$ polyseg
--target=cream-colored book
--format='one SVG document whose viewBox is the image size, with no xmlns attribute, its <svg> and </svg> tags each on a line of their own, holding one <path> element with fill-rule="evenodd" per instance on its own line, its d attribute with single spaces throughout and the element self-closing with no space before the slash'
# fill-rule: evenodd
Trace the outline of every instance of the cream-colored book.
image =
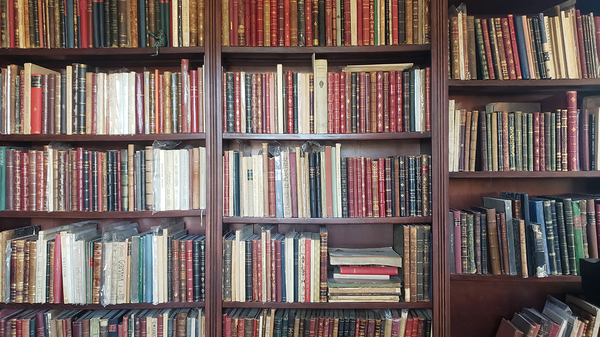
<svg viewBox="0 0 600 337">
<path fill-rule="evenodd" d="M 352 46 L 356 46 L 358 45 L 357 18 L 357 2 L 355 1 L 350 1 L 350 10 L 351 32 L 351 41 L 350 41 Z"/>
<path fill-rule="evenodd" d="M 116 295 L 116 303 L 119 304 L 126 303 L 126 298 L 125 293 L 126 289 L 125 282 L 126 282 L 125 275 L 126 271 L 125 268 L 127 264 L 127 244 L 124 240 L 119 242 L 114 242 L 112 246 L 116 249 L 117 262 L 115 266 L 116 270 Z"/>
<path fill-rule="evenodd" d="M 245 72 L 243 71 L 239 73 L 240 81 L 240 102 L 239 100 L 240 108 L 240 115 L 241 133 L 245 133 L 247 132 L 246 125 L 246 117 L 247 119 L 246 110 L 246 95 L 249 93 L 246 93 L 246 89 L 245 85 L 246 83 Z"/>
<path fill-rule="evenodd" d="M 282 178 L 283 212 L 283 218 L 289 218 L 292 216 L 291 193 L 290 161 L 289 158 L 290 154 L 287 149 L 281 152 L 282 168 Z"/>
<path fill-rule="evenodd" d="M 105 103 L 108 101 L 107 90 L 108 76 L 104 73 L 97 73 L 97 102 L 96 125 L 96 130 L 98 135 L 106 135 L 106 110 L 108 109 L 108 105 Z M 59 125 L 60 123 L 58 120 L 54 125 Z M 57 101 L 60 102 L 60 99 Z M 59 114 L 56 115 L 59 116 Z"/>
<path fill-rule="evenodd" d="M 285 234 L 285 261 L 286 271 L 285 275 L 286 289 L 286 300 L 289 304 L 294 301 L 294 294 L 295 290 L 293 286 L 294 282 L 294 275 L 293 271 L 294 261 L 294 238 L 298 233 L 294 231 L 291 231 Z"/>
<path fill-rule="evenodd" d="M 143 76 L 143 81 L 144 85 L 143 89 L 144 93 L 144 127 L 143 134 L 150 134 L 150 105 L 151 100 L 150 93 L 150 71 L 144 71 Z"/>
<path fill-rule="evenodd" d="M 181 18 L 182 40 L 183 44 L 182 47 L 189 47 L 190 45 L 190 0 L 181 0 L 181 14 L 182 12 Z"/>
<path fill-rule="evenodd" d="M 66 100 L 66 135 L 72 135 L 73 133 L 72 123 L 73 123 L 72 119 L 73 103 L 73 67 L 69 65 L 66 68 L 66 95 L 67 93 Z"/>
<path fill-rule="evenodd" d="M 253 160 L 253 168 L 254 188 L 257 192 L 257 196 L 254 201 L 254 213 L 256 217 L 265 217 L 265 208 L 264 191 L 265 181 L 268 186 L 268 179 L 266 179 L 265 175 L 268 171 L 268 169 L 266 173 L 263 169 L 263 157 L 258 154 L 252 156 Z M 267 205 L 268 207 L 268 200 Z"/>
<path fill-rule="evenodd" d="M 314 80 L 314 117 L 315 133 L 322 134 L 328 133 L 327 96 L 327 59 L 315 59 L 316 55 L 314 53 L 312 57 Z"/>
<path fill-rule="evenodd" d="M 181 186 L 182 184 L 181 193 L 181 202 L 180 206 L 177 210 L 190 210 L 190 192 L 192 184 L 190 180 L 191 175 L 190 168 L 190 159 L 191 149 L 180 149 L 181 166 L 182 170 L 181 177 Z"/>
<path fill-rule="evenodd" d="M 206 209 L 206 175 L 207 177 L 206 168 L 206 149 L 205 147 L 201 147 L 199 148 L 200 158 L 200 185 L 199 189 L 200 197 L 200 209 Z"/>
<path fill-rule="evenodd" d="M 172 156 L 172 160 L 170 162 L 173 170 L 171 175 L 172 185 L 172 207 L 168 210 L 179 210 L 181 206 L 181 199 L 182 189 L 181 180 L 183 173 L 183 168 L 181 164 L 181 159 L 180 150 L 169 150 L 169 155 Z"/>
<path fill-rule="evenodd" d="M 55 132 L 55 134 L 60 134 L 61 132 L 60 121 L 60 113 L 59 113 L 61 105 L 61 98 L 60 100 L 61 94 L 61 76 L 59 73 L 57 76 L 56 74 L 55 87 L 55 108 L 54 106 L 55 111 L 55 115 L 49 117 L 54 118 Z M 7 119 L 8 122 L 11 119 Z M 99 100 L 100 96 L 98 96 Z M 99 81 L 99 76 L 98 79 Z"/>
<path fill-rule="evenodd" d="M 306 247 L 305 243 L 307 239 L 306 232 L 300 233 L 300 238 L 298 244 L 298 279 L 299 277 L 298 284 L 298 302 L 305 302 L 306 293 L 308 289 L 305 287 L 306 267 L 306 261 L 305 263 L 306 255 Z"/>
<path fill-rule="evenodd" d="M 327 185 L 327 177 L 330 173 L 327 172 L 326 168 L 325 151 L 322 151 L 317 154 L 320 155 L 320 166 L 321 196 L 321 200 L 322 218 L 332 217 L 327 211 L 327 192 L 331 187 Z"/>
<path fill-rule="evenodd" d="M 135 72 L 131 71 L 133 72 L 125 73 L 123 76 L 127 78 L 126 89 L 126 94 L 124 100 L 127 111 L 127 127 L 123 134 L 136 134 L 135 119 Z"/>
<path fill-rule="evenodd" d="M 342 175 L 341 172 L 341 144 L 337 142 L 335 147 L 336 151 L 335 153 L 336 177 L 336 184 L 337 206 L 337 216 L 342 218 L 342 200 L 341 183 L 342 185 L 341 179 Z"/>
<path fill-rule="evenodd" d="M 302 164 L 301 149 L 298 145 L 295 149 L 296 165 L 296 179 L 297 207 L 298 217 L 301 218 L 305 217 L 303 207 L 303 197 L 304 199 L 302 184 Z"/>
<path fill-rule="evenodd" d="M 320 241 L 320 237 L 319 233 L 312 233 L 312 243 L 311 245 L 313 250 L 311 254 L 311 279 L 311 302 L 320 302 L 320 259 L 321 255 L 320 252 L 321 248 Z"/>
<path fill-rule="evenodd" d="M 263 215 L 261 216 L 269 217 L 269 187 L 268 182 L 269 184 L 269 180 L 268 173 L 269 175 L 268 162 L 269 158 L 268 154 L 268 143 L 261 143 L 262 148 L 261 151 L 260 164 L 262 167 L 262 175 L 263 173 L 262 182 L 262 195 Z"/>
<path fill-rule="evenodd" d="M 283 89 L 284 85 L 283 78 L 283 71 L 282 64 L 277 64 L 276 79 L 277 103 L 277 133 L 284 133 L 284 114 Z"/>
</svg>

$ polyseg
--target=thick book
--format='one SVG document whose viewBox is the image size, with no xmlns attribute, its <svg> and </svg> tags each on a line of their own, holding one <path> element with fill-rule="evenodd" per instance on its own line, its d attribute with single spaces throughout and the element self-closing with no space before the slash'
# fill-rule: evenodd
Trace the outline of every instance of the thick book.
<svg viewBox="0 0 600 337">
<path fill-rule="evenodd" d="M 394 251 L 392 247 L 384 247 L 380 248 L 330 248 L 329 251 L 330 264 L 333 265 L 374 265 L 372 264 L 398 267 L 402 267 L 402 258 Z"/>
</svg>

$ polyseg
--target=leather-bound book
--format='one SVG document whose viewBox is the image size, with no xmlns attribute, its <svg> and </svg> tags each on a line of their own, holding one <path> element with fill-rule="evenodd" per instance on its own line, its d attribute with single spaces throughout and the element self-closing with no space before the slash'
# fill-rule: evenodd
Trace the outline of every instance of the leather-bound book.
<svg viewBox="0 0 600 337">
<path fill-rule="evenodd" d="M 356 158 L 352 157 L 346 158 L 347 162 L 348 199 L 348 209 L 349 217 L 358 217 L 357 208 L 357 189 L 356 166 Z"/>
<path fill-rule="evenodd" d="M 307 40 L 306 21 L 311 22 L 310 14 L 307 21 L 306 12 L 306 3 L 310 3 L 310 0 L 297 0 L 297 20 L 296 18 L 297 30 L 296 28 L 297 33 L 296 44 L 291 44 L 294 46 L 299 46 L 301 47 L 307 45 Z M 290 19 L 291 23 L 294 20 Z"/>
<path fill-rule="evenodd" d="M 341 184 L 341 198 L 342 212 L 341 217 L 345 218 L 350 217 L 349 212 L 349 193 L 348 170 L 348 158 L 341 158 L 340 166 L 341 170 L 341 176 L 340 180 Z"/>
<path fill-rule="evenodd" d="M 371 160 L 370 158 L 366 158 L 366 167 L 365 165 L 366 172 L 364 175 L 365 186 L 366 212 L 366 217 L 379 216 L 378 186 L 378 175 L 377 160 Z"/>
</svg>

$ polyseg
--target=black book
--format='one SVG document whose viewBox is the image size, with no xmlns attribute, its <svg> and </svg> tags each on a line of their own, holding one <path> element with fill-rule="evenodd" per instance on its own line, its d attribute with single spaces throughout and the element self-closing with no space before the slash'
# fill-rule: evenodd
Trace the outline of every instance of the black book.
<svg viewBox="0 0 600 337">
<path fill-rule="evenodd" d="M 252 301 L 253 283 L 252 278 L 253 280 L 252 269 L 252 242 L 253 236 L 246 239 L 245 248 L 245 275 L 246 297 L 246 301 L 250 302 Z"/>
<path fill-rule="evenodd" d="M 81 64 L 75 62 L 72 67 L 72 111 L 66 112 L 71 114 L 72 118 L 72 134 L 80 134 L 79 121 L 79 116 L 81 107 L 79 103 L 80 99 L 79 91 L 80 81 L 80 74 Z M 85 91 L 84 94 L 85 97 Z"/>
<path fill-rule="evenodd" d="M 546 68 L 544 53 L 542 46 L 541 27 L 544 23 L 540 21 L 540 16 L 535 16 L 530 19 L 533 24 L 533 38 L 532 42 L 535 46 L 535 52 L 534 57 L 536 61 L 537 70 L 538 70 L 540 79 L 548 79 Z"/>
<path fill-rule="evenodd" d="M 201 261 L 200 258 L 201 244 L 205 237 L 203 234 L 203 236 L 196 238 L 192 242 L 192 247 L 193 255 L 192 253 L 193 265 L 193 301 L 200 301 L 201 295 L 201 279 L 200 275 L 201 271 L 200 265 Z"/>
<path fill-rule="evenodd" d="M 396 202 L 395 204 L 396 197 L 395 188 L 395 184 L 398 178 L 394 175 L 396 162 L 395 163 L 396 157 L 392 156 L 390 156 L 390 161 L 389 159 L 390 166 L 389 170 L 390 174 L 390 178 L 391 200 L 391 205 L 390 203 L 391 211 L 391 215 L 389 216 L 396 216 Z"/>
<path fill-rule="evenodd" d="M 407 217 L 407 199 L 408 201 L 407 194 L 407 173 L 405 160 L 406 160 L 404 156 L 399 156 L 399 163 L 398 161 L 399 169 L 399 174 L 398 176 L 400 188 L 399 190 L 400 208 L 400 217 Z"/>
<path fill-rule="evenodd" d="M 416 216 L 416 188 L 417 190 L 416 180 L 415 165 L 416 167 L 415 161 L 416 157 L 412 156 L 407 157 L 408 165 L 408 173 L 407 177 L 408 183 L 408 210 L 407 215 L 412 217 Z"/>
<path fill-rule="evenodd" d="M 405 0 L 398 0 L 398 43 L 400 44 L 404 44 L 405 42 Z"/>
<path fill-rule="evenodd" d="M 431 230 L 430 226 L 424 225 L 422 226 L 423 230 L 423 301 L 430 301 L 431 297 L 431 281 L 430 277 L 431 273 Z"/>
<path fill-rule="evenodd" d="M 351 99 L 350 103 L 351 123 L 351 133 L 358 133 L 358 95 L 357 90 L 358 88 L 357 73 L 353 72 L 351 75 Z"/>
<path fill-rule="evenodd" d="M 78 105 L 76 119 L 77 117 L 78 134 L 86 134 L 86 81 L 87 65 L 83 64 L 76 64 L 79 65 L 76 67 L 77 71 L 76 76 L 78 79 L 78 86 L 73 88 L 76 90 L 77 102 Z"/>
<path fill-rule="evenodd" d="M 318 217 L 317 203 L 316 192 L 316 175 L 315 177 L 316 165 L 315 161 L 316 153 L 308 153 L 309 167 L 309 178 L 310 200 L 310 205 L 311 217 L 314 218 Z"/>
<path fill-rule="evenodd" d="M 520 200 L 521 204 L 521 215 L 525 223 L 526 247 L 527 262 L 528 272 L 529 276 L 534 276 L 535 267 L 534 264 L 534 245 L 533 238 L 529 229 L 531 221 L 530 214 L 529 201 L 529 197 L 527 193 L 511 192 L 501 192 L 500 197 L 506 198 L 514 200 Z"/>
<path fill-rule="evenodd" d="M 297 313 L 297 309 L 289 309 L 287 316 L 287 322 L 288 320 L 287 329 L 287 337 L 293 337 L 294 333 L 295 322 L 295 318 Z M 288 310 L 287 308 L 286 311 Z M 284 317 L 286 316 L 285 314 Z"/>
<path fill-rule="evenodd" d="M 345 158 L 347 157 L 341 158 L 341 193 L 342 213 L 342 217 L 347 218 L 349 217 L 348 210 L 348 190 L 347 167 L 347 158 Z"/>
<path fill-rule="evenodd" d="M 422 160 L 421 156 L 415 156 L 415 175 L 416 191 L 415 196 L 416 194 L 416 200 L 415 204 L 416 208 L 416 216 L 422 216 L 423 210 L 422 204 L 423 194 L 423 185 L 422 187 L 423 180 L 422 164 Z"/>
<path fill-rule="evenodd" d="M 119 199 L 119 183 L 120 179 L 119 175 L 120 175 L 118 163 L 119 159 L 119 153 L 121 153 L 117 150 L 112 150 L 113 156 L 113 180 L 112 178 L 113 186 L 113 211 L 118 211 L 119 209 L 119 205 L 121 201 Z"/>
<path fill-rule="evenodd" d="M 325 0 L 318 0 L 318 21 L 314 21 L 319 23 L 318 24 L 318 38 L 319 46 L 326 46 L 326 29 L 327 29 L 325 21 Z M 313 26 L 313 30 L 317 27 Z"/>
<path fill-rule="evenodd" d="M 283 322 L 283 309 L 282 311 L 281 309 L 276 311 L 274 318 L 273 327 L 273 332 L 272 330 L 273 337 L 280 337 L 282 336 Z M 276 309 L 271 309 L 274 310 Z"/>
<path fill-rule="evenodd" d="M 91 151 L 91 170 L 92 174 L 91 181 L 91 211 L 95 212 L 99 211 L 98 206 L 98 168 L 97 151 Z"/>
<path fill-rule="evenodd" d="M 113 206 L 114 202 L 113 201 L 113 197 L 114 199 L 113 192 L 114 187 L 113 183 L 114 177 L 113 163 L 114 165 L 113 151 L 109 150 L 107 153 L 107 175 L 106 173 L 107 180 L 107 211 L 114 211 Z"/>
</svg>

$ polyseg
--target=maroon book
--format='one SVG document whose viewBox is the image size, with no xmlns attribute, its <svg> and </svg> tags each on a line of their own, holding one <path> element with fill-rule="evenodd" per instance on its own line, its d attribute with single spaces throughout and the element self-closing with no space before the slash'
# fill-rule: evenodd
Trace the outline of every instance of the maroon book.
<svg viewBox="0 0 600 337">
<path fill-rule="evenodd" d="M 46 203 L 44 202 L 46 198 L 46 171 L 46 165 L 44 165 L 44 151 L 35 151 L 36 159 L 36 166 L 35 170 L 36 180 L 36 207 L 35 211 L 46 211 L 45 207 Z"/>
<path fill-rule="evenodd" d="M 199 104 L 198 99 L 198 70 L 191 70 L 190 73 L 190 117 L 191 121 L 190 130 L 191 133 L 198 133 L 199 129 L 198 120 L 199 122 L 198 109 Z"/>
<path fill-rule="evenodd" d="M 241 107 L 240 103 L 242 98 L 241 99 L 240 76 L 241 75 L 239 72 L 235 72 L 234 75 L 234 133 L 241 133 L 241 125 L 246 121 L 242 121 L 241 112 Z"/>
<path fill-rule="evenodd" d="M 379 197 L 378 195 L 379 201 L 379 217 L 386 217 L 386 206 L 387 202 L 386 197 L 386 179 L 385 175 L 386 167 L 386 162 L 385 158 L 378 158 L 378 183 Z M 391 191 L 390 189 L 389 211 L 391 214 Z"/>
<path fill-rule="evenodd" d="M 25 150 L 20 152 L 20 161 L 19 165 L 21 173 L 21 189 L 20 193 L 21 201 L 21 211 L 29 211 L 29 200 L 30 196 L 29 192 L 29 179 L 30 181 L 29 172 L 29 151 Z"/>
<path fill-rule="evenodd" d="M 193 296 L 194 286 L 193 281 L 194 283 L 193 270 L 193 241 L 188 239 L 189 240 L 185 240 L 186 254 L 186 287 L 187 291 L 186 294 L 182 294 L 182 302 L 186 301 L 189 302 L 194 302 Z"/>
<path fill-rule="evenodd" d="M 365 180 L 366 173 L 365 162 L 365 157 L 357 157 L 356 166 L 356 194 L 357 198 L 356 202 L 357 212 L 357 217 L 366 217 L 366 209 L 365 196 L 366 194 L 364 190 L 366 185 Z"/>
<path fill-rule="evenodd" d="M 508 115 L 508 111 L 503 111 L 502 114 L 502 146 L 503 154 L 502 152 L 503 166 L 503 171 L 510 171 L 510 152 L 509 143 L 510 145 L 509 136 Z M 542 123 L 540 123 L 540 141 L 543 136 L 543 130 Z M 465 161 L 465 167 L 468 172 L 469 163 Z M 543 148 L 543 143 L 540 142 L 540 152 Z M 540 120 L 543 121 L 543 114 L 540 114 Z M 471 124 L 467 125 L 467 130 L 470 131 L 470 125 Z M 540 156 L 540 164 L 542 161 L 543 156 Z M 541 163 L 539 167 L 542 167 Z"/>
<path fill-rule="evenodd" d="M 346 77 L 347 77 L 345 72 L 341 72 L 339 75 L 339 84 L 338 88 L 339 94 L 339 133 L 345 134 L 347 129 L 346 126 L 347 121 L 346 114 L 347 112 L 346 107 L 346 99 L 347 95 L 346 88 Z"/>
<path fill-rule="evenodd" d="M 494 79 L 496 78 L 493 63 L 491 48 L 490 43 L 490 38 L 488 28 L 488 20 L 481 20 L 482 29 L 484 46 L 487 64 L 488 64 L 489 76 L 490 79 Z M 501 76 L 500 73 L 499 76 Z"/>
<path fill-rule="evenodd" d="M 513 14 L 508 14 L 508 17 L 507 22 L 508 20 L 510 38 L 514 64 L 515 69 L 515 73 L 516 79 L 522 79 L 522 78 L 519 55 L 518 48 L 515 35 L 514 23 Z"/>
<path fill-rule="evenodd" d="M 180 83 L 181 89 L 180 97 L 181 111 L 181 133 L 190 133 L 190 129 L 189 122 L 188 118 L 190 113 L 190 82 L 189 59 L 181 59 L 181 79 Z M 234 29 L 236 33 L 236 43 L 237 41 L 237 15 L 233 15 L 236 19 L 236 29 Z M 142 134 L 143 132 L 143 122 L 142 124 Z M 143 88 L 142 91 L 143 94 Z"/>
<path fill-rule="evenodd" d="M 273 240 L 275 247 L 275 281 L 276 295 L 273 300 L 278 302 L 282 302 L 282 287 L 280 286 L 282 283 L 282 269 L 281 248 L 282 240 Z"/>
<path fill-rule="evenodd" d="M 333 107 L 333 131 L 337 134 L 341 133 L 340 126 L 341 126 L 340 103 L 340 73 L 333 73 L 333 99 L 331 100 Z"/>
<path fill-rule="evenodd" d="M 509 79 L 513 80 L 516 79 L 516 73 L 512 40 L 510 32 L 510 27 L 508 23 L 508 18 L 501 18 L 502 37 L 504 41 L 504 49 L 507 66 L 508 74 Z"/>
<path fill-rule="evenodd" d="M 359 133 L 367 133 L 367 122 L 368 118 L 367 114 L 368 110 L 367 101 L 367 91 L 369 87 L 367 85 L 367 80 L 368 76 L 365 72 L 361 72 L 358 77 L 359 82 L 358 101 L 359 104 L 358 109 L 358 114 L 359 128 L 358 126 Z"/>
<path fill-rule="evenodd" d="M 334 76 L 333 72 L 328 72 L 327 75 L 327 131 L 331 134 L 336 133 L 334 127 L 334 84 L 335 86 Z"/>
<path fill-rule="evenodd" d="M 385 197 L 386 195 L 385 202 L 385 216 L 389 217 L 393 217 L 392 210 L 392 203 L 395 201 L 392 198 L 393 183 L 391 167 L 391 162 L 392 158 L 385 158 Z M 424 186 L 423 189 L 425 191 L 426 186 Z M 380 169 L 381 172 L 381 166 Z"/>
<path fill-rule="evenodd" d="M 374 205 L 377 206 L 377 200 L 373 200 L 377 195 L 377 181 L 373 182 L 373 171 L 377 172 L 377 169 L 372 167 L 376 165 L 376 161 L 372 161 L 370 158 L 366 158 L 366 163 L 364 177 L 365 194 L 366 206 L 366 217 L 374 217 Z"/>
<path fill-rule="evenodd" d="M 290 70 L 286 74 L 287 106 L 286 104 L 287 110 L 287 134 L 294 134 L 294 123 L 293 100 L 293 74 Z"/>
<path fill-rule="evenodd" d="M 385 131 L 385 125 L 388 123 L 384 117 L 384 94 L 383 96 L 384 88 L 384 79 L 383 72 L 379 71 L 375 74 L 376 78 L 376 85 L 375 83 L 376 89 L 375 94 L 376 96 L 372 104 L 376 105 L 375 113 L 376 111 L 376 125 L 372 125 L 372 131 L 376 131 L 376 132 L 380 133 Z"/>
<path fill-rule="evenodd" d="M 568 143 L 567 147 L 568 155 L 568 167 L 569 171 L 578 171 L 578 161 L 577 150 L 578 146 L 577 142 L 578 132 L 577 113 L 578 115 L 577 106 L 577 91 L 567 91 L 567 129 Z"/>
<path fill-rule="evenodd" d="M 407 89 L 403 87 L 403 73 L 398 71 L 396 79 L 396 91 L 397 95 L 396 99 L 397 103 L 397 127 L 396 132 L 404 132 L 403 103 L 403 90 Z"/>
<path fill-rule="evenodd" d="M 576 23 L 577 33 L 577 41 L 578 45 L 577 49 L 577 53 L 579 56 L 579 60 L 582 78 L 588 78 L 588 76 L 585 58 L 585 51 L 583 39 L 583 28 L 581 18 L 580 10 L 578 8 L 575 12 Z M 591 73 L 589 77 L 594 77 Z"/>
<path fill-rule="evenodd" d="M 389 123 L 389 132 L 397 132 L 398 113 L 397 108 L 398 110 L 397 91 L 397 71 L 390 71 L 389 74 Z"/>
</svg>

